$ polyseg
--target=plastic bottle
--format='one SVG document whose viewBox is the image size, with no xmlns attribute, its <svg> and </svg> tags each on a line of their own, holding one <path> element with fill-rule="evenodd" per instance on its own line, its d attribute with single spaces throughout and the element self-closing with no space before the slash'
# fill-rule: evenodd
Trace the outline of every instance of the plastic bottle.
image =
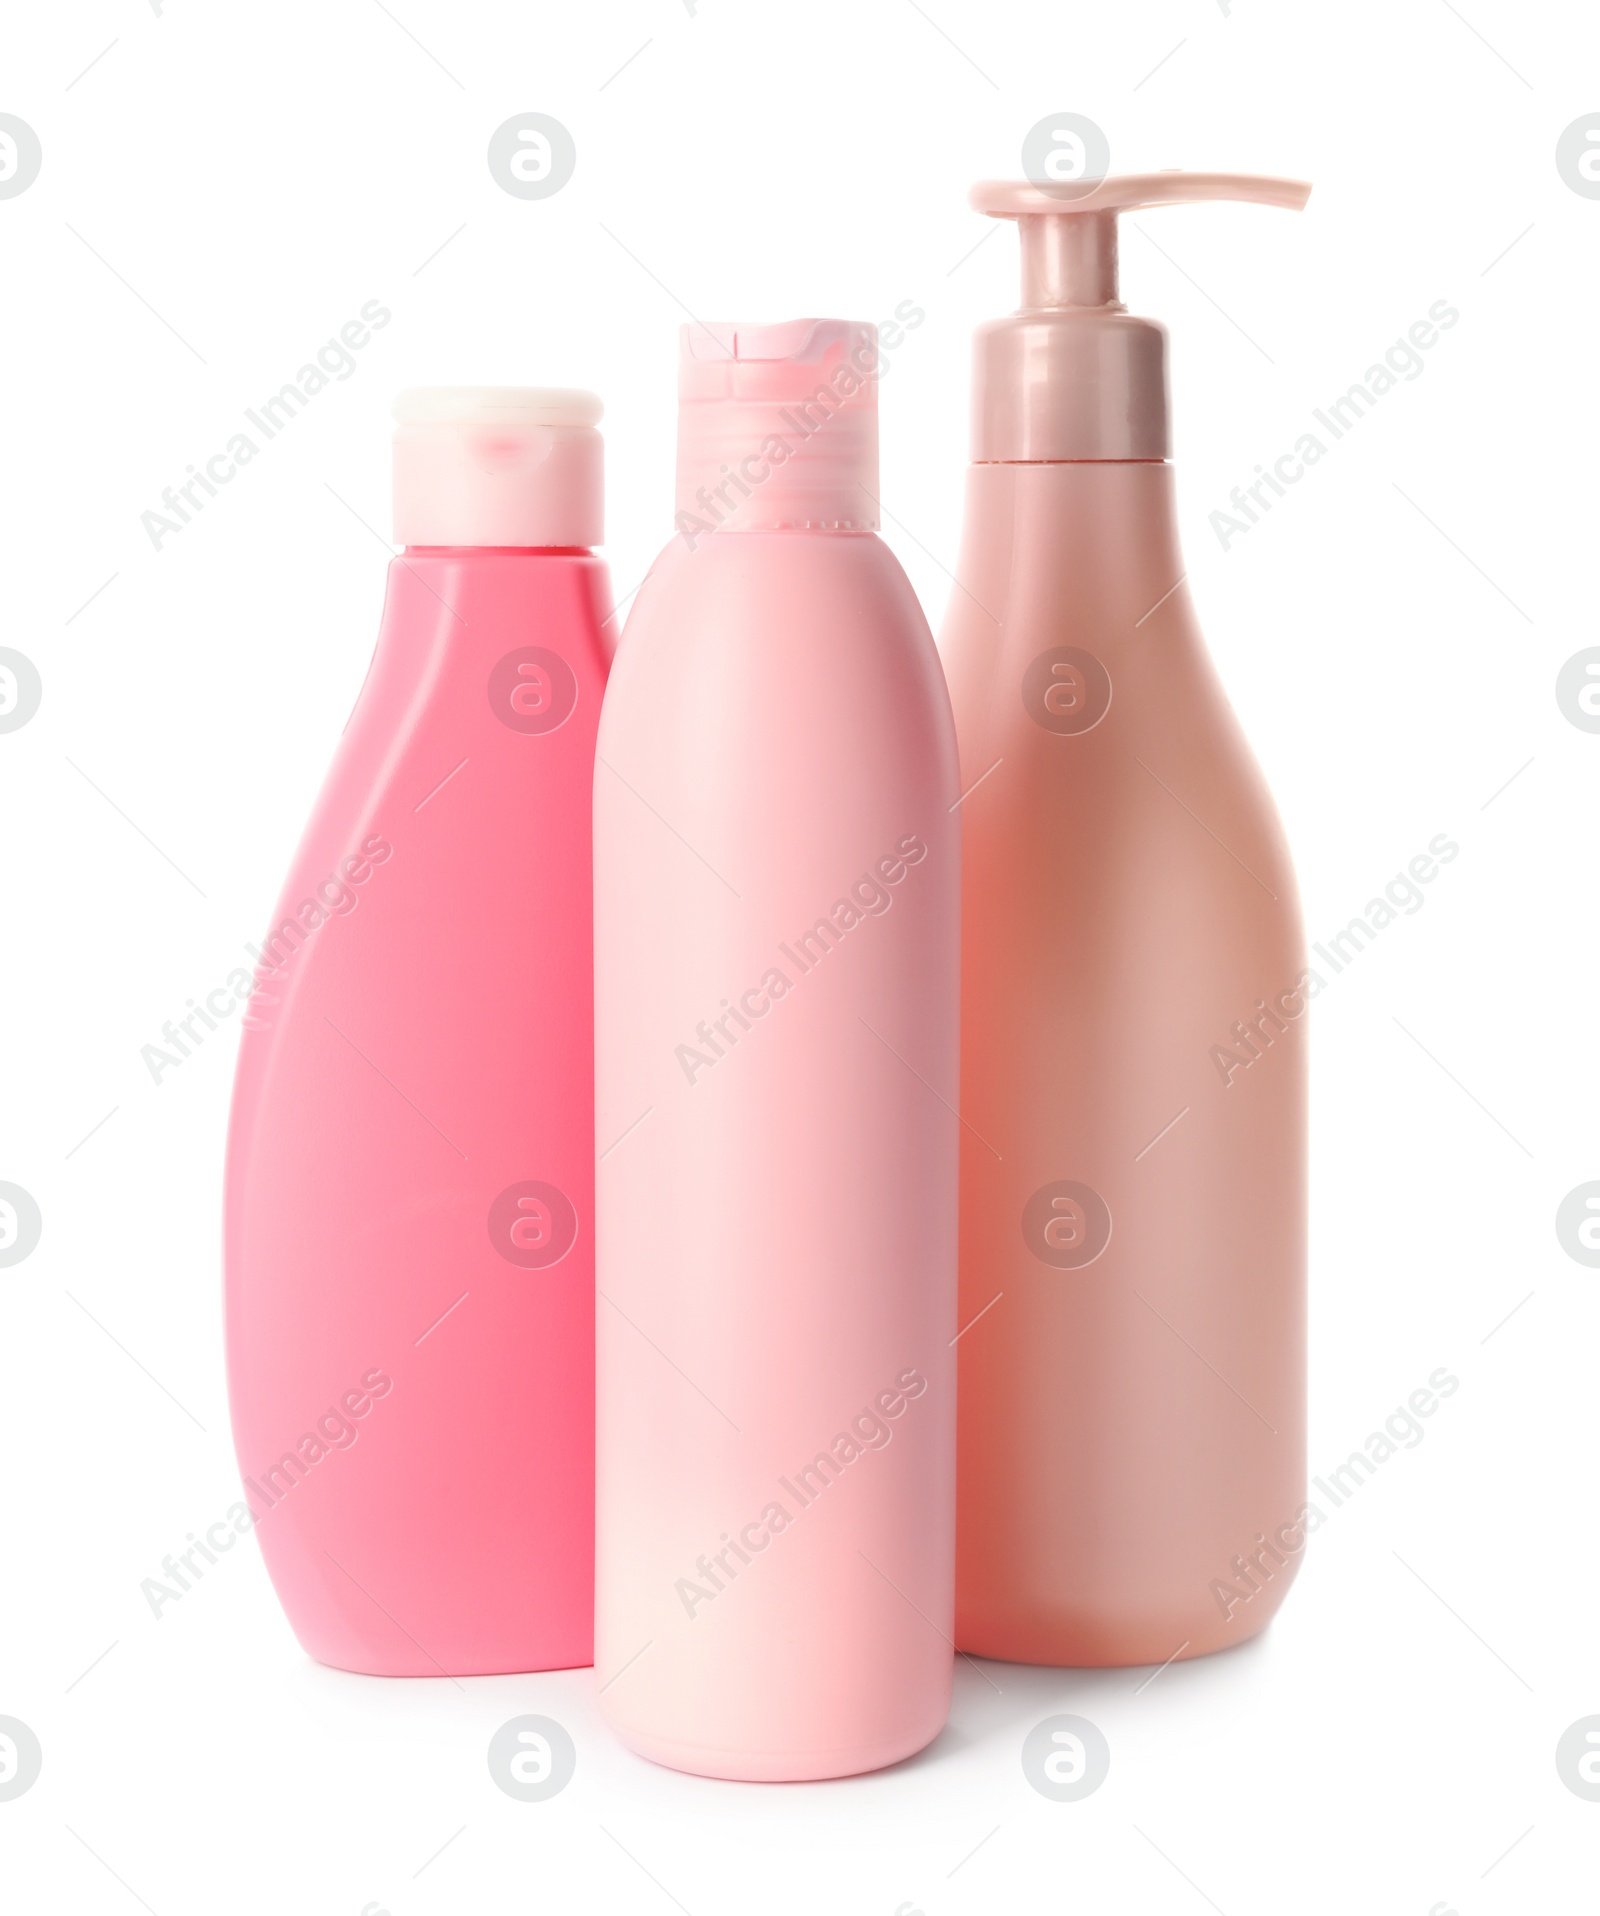
<svg viewBox="0 0 1600 1916">
<path fill-rule="evenodd" d="M 843 321 L 802 320 L 774 327 L 688 327 L 682 337 L 677 527 L 630 613 L 607 694 L 596 766 L 597 1305 L 597 1672 L 605 1714 L 628 1745 L 659 1762 L 710 1776 L 771 1780 L 839 1776 L 895 1762 L 933 1739 L 947 1714 L 952 1661 L 958 873 L 956 750 L 944 680 L 923 615 L 876 528 L 876 329 Z"/>
<path fill-rule="evenodd" d="M 1059 187 L 986 182 L 972 192 L 976 209 L 1020 223 L 1023 309 L 978 331 L 963 550 L 942 644 L 961 741 L 964 846 L 960 1404 L 957 1643 L 964 1651 L 1059 1666 L 1158 1663 L 1236 1643 L 1260 1630 L 1280 1603 L 1304 1550 L 1305 1011 L 1310 992 L 1295 881 L 1272 802 L 1205 651 L 1183 575 L 1168 447 L 1165 329 L 1127 314 L 1116 293 L 1116 215 L 1127 208 L 1221 198 L 1300 208 L 1307 186 L 1242 176 L 1168 173 Z"/>
<path fill-rule="evenodd" d="M 394 559 L 376 653 L 261 950 L 242 1036 L 229 1141 L 226 1202 L 226 1323 L 234 1438 L 265 1563 L 302 1645 L 325 1664 L 384 1675 L 458 1675 L 587 1665 L 592 1655 L 592 769 L 610 609 L 606 567 L 589 549 L 602 539 L 600 402 L 584 392 L 465 389 L 409 392 L 396 405 Z"/>
</svg>

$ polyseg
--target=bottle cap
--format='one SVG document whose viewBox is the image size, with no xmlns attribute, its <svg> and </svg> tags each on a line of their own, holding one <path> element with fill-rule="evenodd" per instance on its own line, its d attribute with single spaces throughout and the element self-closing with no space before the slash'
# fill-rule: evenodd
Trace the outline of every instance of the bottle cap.
<svg viewBox="0 0 1600 1916">
<path fill-rule="evenodd" d="M 678 528 L 692 541 L 715 530 L 790 527 L 863 531 L 877 530 L 878 454 L 876 392 L 879 356 L 876 327 L 866 322 L 810 318 L 764 326 L 723 323 L 686 325 L 681 332 L 676 502 Z"/>
<path fill-rule="evenodd" d="M 971 457 L 975 463 L 1165 460 L 1170 454 L 1165 327 L 1128 314 L 1118 295 L 1117 214 L 1127 210 L 1210 200 L 1245 201 L 1299 211 L 1312 191 L 1304 182 L 1252 175 L 1171 171 L 1069 183 L 980 182 L 969 198 L 976 211 L 1018 221 L 1022 256 L 1022 305 L 1017 314 L 980 326 L 975 337 Z"/>
<path fill-rule="evenodd" d="M 594 393 L 564 389 L 460 387 L 408 389 L 394 401 L 394 540 L 402 546 L 531 547 L 595 547 L 603 542 L 603 446 L 597 427 L 603 407 Z"/>
</svg>

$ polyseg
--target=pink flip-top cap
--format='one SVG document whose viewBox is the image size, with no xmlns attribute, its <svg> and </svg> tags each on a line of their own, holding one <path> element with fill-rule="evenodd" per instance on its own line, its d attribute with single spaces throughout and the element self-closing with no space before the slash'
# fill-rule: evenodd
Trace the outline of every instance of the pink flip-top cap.
<svg viewBox="0 0 1600 1916">
<path fill-rule="evenodd" d="M 407 546 L 530 547 L 592 547 L 603 543 L 603 446 L 597 427 L 603 408 L 594 393 L 567 389 L 461 387 L 411 389 L 396 396 L 393 465 L 395 543 Z"/>
<path fill-rule="evenodd" d="M 696 537 L 721 529 L 799 528 L 868 531 L 878 528 L 878 456 L 876 390 L 879 356 L 876 327 L 866 322 L 808 318 L 767 326 L 724 323 L 686 325 L 681 332 L 676 504 L 679 530 Z"/>
</svg>

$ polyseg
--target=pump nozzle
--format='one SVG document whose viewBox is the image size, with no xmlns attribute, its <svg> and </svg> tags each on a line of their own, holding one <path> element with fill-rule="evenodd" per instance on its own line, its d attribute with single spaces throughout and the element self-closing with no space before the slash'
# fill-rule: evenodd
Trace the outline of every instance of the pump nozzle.
<svg viewBox="0 0 1600 1916">
<path fill-rule="evenodd" d="M 1118 296 L 1117 215 L 1123 211 L 1208 200 L 1249 202 L 1300 211 L 1312 190 L 1307 183 L 1263 176 L 1175 171 L 1108 177 L 1068 198 L 1044 183 L 985 181 L 972 188 L 969 201 L 978 212 L 1018 221 L 1022 255 L 1022 303 L 1017 315 L 981 327 L 975 341 L 972 457 L 977 462 L 1165 459 L 1169 455 L 1165 329 L 1154 321 L 1129 317 Z"/>
</svg>

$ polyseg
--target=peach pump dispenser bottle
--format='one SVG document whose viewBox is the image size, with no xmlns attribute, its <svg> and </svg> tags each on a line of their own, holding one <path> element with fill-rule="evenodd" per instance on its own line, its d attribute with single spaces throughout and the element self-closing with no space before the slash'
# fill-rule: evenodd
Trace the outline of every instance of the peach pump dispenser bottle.
<svg viewBox="0 0 1600 1916">
<path fill-rule="evenodd" d="M 625 1743 L 657 1763 L 743 1781 L 823 1778 L 870 1770 L 912 1754 L 939 1733 L 949 1705 L 953 1629 L 959 852 L 956 742 L 939 658 L 908 581 L 877 535 L 876 333 L 869 324 L 804 319 L 780 326 L 686 327 L 681 349 L 677 533 L 642 586 L 619 647 L 602 715 L 595 779 L 597 1226 L 596 1671 L 602 1710 Z"/>
<path fill-rule="evenodd" d="M 1022 310 L 978 331 L 963 547 L 942 644 L 961 748 L 963 863 L 959 1390 L 957 1646 L 973 1654 L 1053 1665 L 1138 1665 L 1213 1651 L 1258 1633 L 1280 1604 L 1305 1547 L 1306 1006 L 1311 994 L 1294 876 L 1272 802 L 1206 653 L 1183 575 L 1169 455 L 1164 328 L 1128 314 L 1117 298 L 1117 215 L 1124 210 L 1219 198 L 1299 209 L 1310 189 L 1285 180 L 1165 173 L 1059 187 L 989 182 L 973 190 L 977 210 L 1019 222 L 1023 271 Z"/>
<path fill-rule="evenodd" d="M 251 1516 L 277 1593 L 305 1650 L 325 1664 L 378 1675 L 460 1675 L 586 1666 L 592 1657 L 593 1180 L 591 787 L 611 596 L 602 560 L 600 402 L 586 392 L 441 388 L 401 395 L 394 451 L 396 557 L 371 666 L 261 948 L 242 1034 L 228 1144 L 225 1220 L 226 1335 L 233 1430 Z"/>
</svg>

